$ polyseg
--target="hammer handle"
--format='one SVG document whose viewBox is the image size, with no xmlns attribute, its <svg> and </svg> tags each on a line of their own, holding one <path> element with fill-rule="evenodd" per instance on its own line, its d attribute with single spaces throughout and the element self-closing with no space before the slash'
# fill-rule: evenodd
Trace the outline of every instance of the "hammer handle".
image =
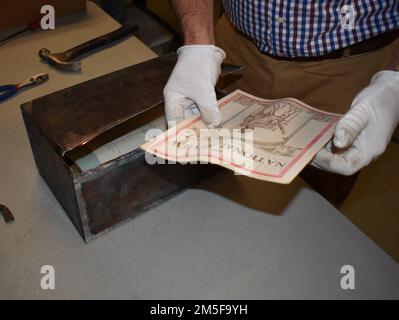
<svg viewBox="0 0 399 320">
<path fill-rule="evenodd" d="M 64 54 L 67 61 L 71 61 L 81 56 L 101 47 L 109 44 L 135 32 L 139 28 L 137 24 L 132 23 L 121 26 L 119 29 L 94 39 L 90 40 L 71 49 L 67 50 Z"/>
</svg>

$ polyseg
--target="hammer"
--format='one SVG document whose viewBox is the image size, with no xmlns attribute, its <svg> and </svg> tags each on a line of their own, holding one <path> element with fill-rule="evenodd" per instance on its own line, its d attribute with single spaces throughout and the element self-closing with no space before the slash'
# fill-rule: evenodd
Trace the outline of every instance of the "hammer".
<svg viewBox="0 0 399 320">
<path fill-rule="evenodd" d="M 51 53 L 47 48 L 42 48 L 39 52 L 39 56 L 42 60 L 47 62 L 51 65 L 61 70 L 68 71 L 81 71 L 81 65 L 80 61 L 74 61 L 79 57 L 101 47 L 112 43 L 124 37 L 133 33 L 138 30 L 138 25 L 133 23 L 122 25 L 119 29 L 83 43 L 73 48 L 61 53 Z"/>
</svg>

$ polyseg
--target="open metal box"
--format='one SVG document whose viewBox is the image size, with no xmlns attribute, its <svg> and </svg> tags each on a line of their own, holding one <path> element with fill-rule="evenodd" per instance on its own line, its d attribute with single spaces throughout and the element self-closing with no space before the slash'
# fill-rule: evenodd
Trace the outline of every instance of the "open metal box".
<svg viewBox="0 0 399 320">
<path fill-rule="evenodd" d="M 21 109 L 37 167 L 41 175 L 70 218 L 82 237 L 86 242 L 93 239 L 142 212 L 157 205 L 200 180 L 213 174 L 219 170 L 216 166 L 206 165 L 181 165 L 175 164 L 147 165 L 144 152 L 139 148 L 87 171 L 80 171 L 70 159 L 69 154 L 117 127 L 127 127 L 130 122 L 139 125 L 161 115 L 163 111 L 163 88 L 176 62 L 176 55 L 171 55 L 141 63 L 60 91 L 23 104 Z"/>
</svg>

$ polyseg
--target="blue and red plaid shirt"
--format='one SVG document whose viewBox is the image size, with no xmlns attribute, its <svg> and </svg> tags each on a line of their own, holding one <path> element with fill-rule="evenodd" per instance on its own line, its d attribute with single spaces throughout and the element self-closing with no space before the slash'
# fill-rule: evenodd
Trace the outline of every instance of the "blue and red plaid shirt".
<svg viewBox="0 0 399 320">
<path fill-rule="evenodd" d="M 321 56 L 337 50 L 368 39 L 385 32 L 399 28 L 399 0 L 269 0 L 223 0 L 226 12 L 232 23 L 243 33 L 250 37 L 262 52 L 268 53 L 276 56 L 291 57 L 300 57 Z"/>
</svg>

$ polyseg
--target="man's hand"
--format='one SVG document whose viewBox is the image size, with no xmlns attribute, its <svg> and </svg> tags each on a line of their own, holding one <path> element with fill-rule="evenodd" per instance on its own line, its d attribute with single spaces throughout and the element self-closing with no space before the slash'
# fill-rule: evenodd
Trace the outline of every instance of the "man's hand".
<svg viewBox="0 0 399 320">
<path fill-rule="evenodd" d="M 384 152 L 399 121 L 399 72 L 391 71 L 381 71 L 374 76 L 369 86 L 364 89 L 356 96 L 348 113 L 339 121 L 335 130 L 333 141 L 318 153 L 312 163 L 312 165 L 324 170 L 344 175 L 352 175 L 370 163 Z"/>
<path fill-rule="evenodd" d="M 189 45 L 180 48 L 177 52 L 178 54 L 178 61 L 164 90 L 165 106 L 166 116 L 169 126 L 172 126 L 188 117 L 200 112 L 204 121 L 210 124 L 217 125 L 220 123 L 221 117 L 214 88 L 220 75 L 222 62 L 225 58 L 225 54 L 223 50 L 213 45 Z"/>
<path fill-rule="evenodd" d="M 221 71 L 221 64 L 225 57 L 225 52 L 215 46 L 214 33 L 214 24 L 213 20 L 214 12 L 214 0 L 171 0 L 172 4 L 175 10 L 183 32 L 185 45 L 178 50 L 178 60 L 173 72 L 164 90 L 165 106 L 165 112 L 169 127 L 170 127 L 192 115 L 200 112 L 205 122 L 216 125 L 220 123 L 220 114 L 214 88 Z"/>
</svg>

